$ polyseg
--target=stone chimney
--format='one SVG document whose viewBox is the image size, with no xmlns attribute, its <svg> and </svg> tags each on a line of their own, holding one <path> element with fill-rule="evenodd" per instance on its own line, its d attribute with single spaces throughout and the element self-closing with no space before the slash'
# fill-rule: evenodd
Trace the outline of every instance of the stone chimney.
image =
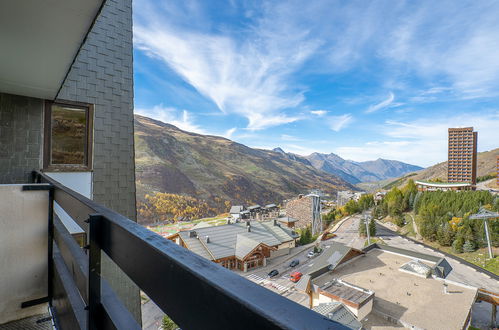
<svg viewBox="0 0 499 330">
<path fill-rule="evenodd" d="M 251 226 L 247 226 L 247 232 L 251 232 Z"/>
<path fill-rule="evenodd" d="M 209 236 L 205 236 L 205 241 L 206 243 L 210 243 Z"/>
<path fill-rule="evenodd" d="M 278 219 L 274 219 L 273 221 L 273 225 L 276 226 L 278 225 L 277 220 Z"/>
</svg>

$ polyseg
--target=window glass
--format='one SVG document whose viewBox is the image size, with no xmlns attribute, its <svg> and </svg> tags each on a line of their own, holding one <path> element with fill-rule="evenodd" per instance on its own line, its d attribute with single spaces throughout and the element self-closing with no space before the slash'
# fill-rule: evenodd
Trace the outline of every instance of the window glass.
<svg viewBox="0 0 499 330">
<path fill-rule="evenodd" d="M 51 158 L 51 165 L 86 165 L 86 158 L 87 122 L 87 109 L 61 105 L 53 104 L 51 110 Z"/>
</svg>

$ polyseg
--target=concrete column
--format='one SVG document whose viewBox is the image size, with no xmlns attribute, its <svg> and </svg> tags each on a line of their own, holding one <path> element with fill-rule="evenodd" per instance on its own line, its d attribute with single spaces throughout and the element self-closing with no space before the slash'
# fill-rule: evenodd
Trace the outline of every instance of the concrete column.
<svg viewBox="0 0 499 330">
<path fill-rule="evenodd" d="M 267 258 L 264 257 L 263 260 L 263 266 L 264 268 L 267 264 Z"/>
<path fill-rule="evenodd" d="M 247 267 L 248 269 L 247 265 L 246 261 L 245 263 L 244 261 L 244 267 L 243 271 L 246 272 L 247 272 Z"/>
</svg>

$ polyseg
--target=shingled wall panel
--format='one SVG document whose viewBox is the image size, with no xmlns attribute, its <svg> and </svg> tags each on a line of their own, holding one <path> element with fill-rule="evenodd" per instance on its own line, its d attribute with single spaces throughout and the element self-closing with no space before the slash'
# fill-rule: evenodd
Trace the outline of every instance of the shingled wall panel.
<svg viewBox="0 0 499 330">
<path fill-rule="evenodd" d="M 42 128 L 43 102 L 39 99 L 0 93 L 0 184 L 8 184 L 25 183 L 30 182 L 32 170 L 40 168 L 41 151 L 42 141 Z"/>
<path fill-rule="evenodd" d="M 93 189 L 93 199 L 98 202 L 134 220 L 136 219 L 133 124 L 133 86 L 132 5 L 131 0 L 107 0 L 78 54 L 57 96 L 57 100 L 68 100 L 94 104 Z M 138 289 L 131 281 L 108 260 L 103 260 L 103 273 L 124 301 L 126 305 L 135 315 L 140 322 L 140 301 Z"/>
</svg>

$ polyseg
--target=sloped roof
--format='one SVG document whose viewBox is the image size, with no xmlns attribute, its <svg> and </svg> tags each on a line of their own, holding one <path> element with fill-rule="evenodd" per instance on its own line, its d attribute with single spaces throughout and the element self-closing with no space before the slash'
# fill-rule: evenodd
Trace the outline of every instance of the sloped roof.
<svg viewBox="0 0 499 330">
<path fill-rule="evenodd" d="M 236 240 L 235 252 L 235 256 L 241 259 L 242 259 L 247 255 L 259 245 L 262 244 L 262 243 L 255 240 L 251 238 L 244 234 L 238 234 Z"/>
<path fill-rule="evenodd" d="M 197 254 L 209 260 L 215 260 L 209 252 L 200 241 L 198 238 L 194 237 L 189 237 L 189 235 L 182 235 L 183 234 L 179 233 L 182 239 L 186 245 L 188 249 Z"/>
<path fill-rule="evenodd" d="M 240 205 L 233 205 L 235 206 L 231 206 L 229 213 L 232 214 L 238 214 L 242 211 L 244 210 L 244 206 Z"/>
<path fill-rule="evenodd" d="M 208 259 L 213 260 L 213 258 L 208 258 L 205 254 L 212 255 L 217 259 L 233 256 L 235 255 L 238 235 L 243 234 L 245 238 L 253 240 L 259 243 L 263 243 L 270 247 L 294 240 L 296 236 L 292 234 L 292 231 L 274 225 L 270 222 L 261 222 L 253 221 L 250 225 L 250 232 L 248 232 L 246 223 L 234 223 L 218 226 L 214 226 L 203 228 L 199 228 L 194 230 L 199 238 L 193 237 L 189 237 L 189 231 L 185 231 L 179 232 L 180 237 L 192 251 L 199 254 Z M 194 240 L 204 239 L 207 235 L 209 238 L 209 242 L 202 241 L 202 246 L 204 250 L 193 243 L 188 243 Z M 191 249 L 190 245 L 193 245 L 197 250 Z"/>
<path fill-rule="evenodd" d="M 357 330 L 362 328 L 362 324 L 360 323 L 352 312 L 340 302 L 332 302 L 328 303 L 322 303 L 312 309 L 314 311 L 329 318 L 334 321 L 340 323 L 348 328 Z"/>
<path fill-rule="evenodd" d="M 336 280 L 326 282 L 324 285 L 320 286 L 320 290 L 327 293 L 344 300 L 362 306 L 373 297 L 374 293 L 371 291 L 345 282 L 341 280 Z"/>
<path fill-rule="evenodd" d="M 261 206 L 257 204 L 255 205 L 249 206 L 248 209 L 249 210 L 251 211 L 252 210 L 261 208 Z"/>
<path fill-rule="evenodd" d="M 275 204 L 269 204 L 265 205 L 265 208 L 269 209 L 270 208 L 277 208 L 277 205 Z"/>
<path fill-rule="evenodd" d="M 293 234 L 293 231 L 287 228 L 284 228 L 279 225 L 274 225 L 273 222 L 261 222 L 260 224 L 263 226 L 281 242 L 281 243 L 289 241 L 289 237 L 296 238 L 300 236 L 297 233 Z"/>
<path fill-rule="evenodd" d="M 328 270 L 334 270 L 344 257 L 352 250 L 358 251 L 359 253 L 363 253 L 362 251 L 354 249 L 350 247 L 338 242 L 331 241 L 324 245 L 323 246 L 323 252 L 312 261 L 312 265 L 307 272 L 314 277 L 315 273 L 322 273 Z"/>
<path fill-rule="evenodd" d="M 308 293 L 309 291 L 309 287 L 311 279 L 310 275 L 306 274 L 301 277 L 301 278 L 297 283 L 295 286 L 296 289 L 300 291 Z"/>
</svg>

